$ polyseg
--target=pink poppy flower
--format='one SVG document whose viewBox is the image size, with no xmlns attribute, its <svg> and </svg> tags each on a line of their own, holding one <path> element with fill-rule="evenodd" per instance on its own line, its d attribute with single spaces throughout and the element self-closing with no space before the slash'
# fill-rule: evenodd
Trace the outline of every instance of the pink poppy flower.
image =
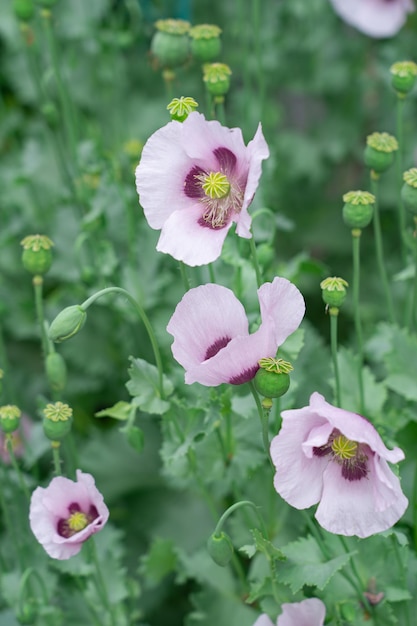
<svg viewBox="0 0 417 626">
<path fill-rule="evenodd" d="M 38 487 L 33 493 L 31 498 L 29 519 L 32 531 L 47 553 L 53 558 L 61 560 L 69 559 L 80 551 L 83 543 L 93 534 L 101 530 L 109 518 L 109 512 L 101 494 L 96 488 L 94 479 L 90 474 L 77 470 L 76 474 L 77 482 L 61 476 L 54 477 L 47 488 Z"/>
<path fill-rule="evenodd" d="M 332 533 L 350 536 L 366 537 L 385 530 L 394 525 L 403 514 L 409 502 L 402 492 L 399 480 L 386 463 L 396 463 L 404 458 L 404 452 L 397 447 L 388 451 L 373 425 L 360 415 L 332 406 L 319 393 L 313 393 L 308 407 L 282 412 L 282 427 L 279 433 L 271 442 L 271 457 L 276 469 L 274 484 L 276 490 L 284 500 L 297 509 L 305 509 L 319 502 L 315 517 L 322 527 Z"/>
<path fill-rule="evenodd" d="M 323 626 L 326 611 L 325 606 L 322 601 L 316 598 L 310 598 L 297 603 L 284 603 L 282 606 L 282 614 L 277 619 L 276 626 Z M 262 614 L 257 620 L 253 626 L 275 626 L 270 618 L 266 614 Z"/>
<path fill-rule="evenodd" d="M 262 323 L 256 332 L 249 334 L 247 317 L 243 306 L 230 289 L 214 284 L 206 284 L 190 290 L 182 298 L 168 324 L 167 331 L 174 336 L 172 350 L 174 357 L 186 370 L 185 382 L 189 384 L 196 382 L 208 386 L 216 386 L 222 383 L 241 384 L 247 382 L 253 378 L 259 368 L 258 361 L 264 357 L 275 357 L 277 349 L 291 333 L 297 329 L 304 315 L 305 309 L 304 299 L 299 291 L 291 282 L 284 278 L 276 277 L 273 282 L 263 284 L 258 291 Z"/>
<path fill-rule="evenodd" d="M 144 146 L 140 162 L 136 170 L 136 184 L 146 219 L 151 227 L 162 231 L 156 249 L 169 254 L 191 266 L 207 264 L 218 258 L 228 231 L 235 221 L 238 236 L 251 239 L 251 218 L 247 210 L 256 191 L 261 173 L 261 161 L 270 156 L 260 125 L 253 139 L 245 146 L 240 128 L 228 129 L 216 121 L 207 121 L 202 114 L 193 111 L 183 123 L 172 121 L 154 133 Z"/>
<path fill-rule="evenodd" d="M 408 13 L 414 11 L 414 5 L 412 0 L 330 0 L 337 14 L 349 24 L 365 34 L 375 38 L 391 37 L 397 33 L 405 23 Z"/>
</svg>

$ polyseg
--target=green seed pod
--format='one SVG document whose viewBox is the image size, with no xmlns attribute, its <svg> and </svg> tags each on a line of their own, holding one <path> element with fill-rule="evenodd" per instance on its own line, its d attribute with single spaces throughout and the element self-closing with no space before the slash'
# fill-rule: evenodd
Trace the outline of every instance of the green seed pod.
<svg viewBox="0 0 417 626">
<path fill-rule="evenodd" d="M 23 247 L 22 260 L 23 265 L 26 270 L 34 275 L 44 275 L 49 269 L 52 262 L 52 253 L 51 248 L 54 244 L 46 235 L 29 235 L 20 242 Z"/>
<path fill-rule="evenodd" d="M 58 402 L 46 405 L 43 411 L 44 416 L 43 421 L 43 429 L 46 436 L 49 440 L 59 442 L 67 436 L 71 430 L 73 421 L 72 414 L 72 410 L 68 405 L 61 402 Z"/>
<path fill-rule="evenodd" d="M 13 433 L 18 429 L 20 424 L 21 412 L 19 408 L 15 405 L 5 405 L 0 407 L 0 428 L 4 433 L 9 434 Z"/>
<path fill-rule="evenodd" d="M 404 61 L 402 62 L 398 62 L 392 65 L 390 69 L 391 75 L 391 84 L 398 94 L 404 96 L 412 90 L 415 84 L 417 76 L 417 64 L 411 61 Z"/>
<path fill-rule="evenodd" d="M 343 199 L 345 203 L 343 207 L 343 218 L 346 225 L 353 229 L 361 229 L 367 226 L 371 222 L 373 215 L 373 206 L 375 203 L 375 196 L 367 191 L 352 191 L 343 195 Z"/>
<path fill-rule="evenodd" d="M 279 373 L 272 371 L 268 371 L 264 369 L 260 368 L 257 372 L 254 378 L 254 384 L 257 391 L 266 398 L 274 398 L 282 396 L 288 391 L 290 384 L 290 377 L 288 373 Z"/>
<path fill-rule="evenodd" d="M 198 107 L 198 103 L 191 97 L 182 97 L 178 98 L 174 98 L 167 106 L 168 111 L 169 110 L 172 120 L 181 122 L 185 121 L 190 113 L 194 111 Z"/>
<path fill-rule="evenodd" d="M 51 324 L 48 333 L 51 340 L 58 343 L 70 338 L 79 332 L 83 326 L 87 317 L 86 311 L 79 305 L 74 305 L 66 308 L 58 314 Z"/>
<path fill-rule="evenodd" d="M 337 277 L 329 277 L 324 280 L 319 284 L 322 289 L 322 297 L 324 302 L 330 307 L 338 309 L 343 303 L 345 299 L 346 295 L 346 288 L 349 284 L 344 279 Z"/>
<path fill-rule="evenodd" d="M 209 93 L 213 96 L 218 97 L 222 97 L 228 93 L 230 86 L 230 77 L 232 73 L 230 69 L 226 64 L 220 63 L 206 63 L 203 67 L 203 80 Z"/>
<path fill-rule="evenodd" d="M 34 14 L 34 9 L 35 9 L 33 0 L 13 0 L 13 9 L 16 16 L 19 20 L 23 22 L 27 22 L 31 20 Z"/>
<path fill-rule="evenodd" d="M 49 385 L 53 391 L 63 391 L 66 385 L 67 381 L 67 370 L 65 361 L 61 355 L 57 352 L 49 353 L 46 359 L 46 373 Z"/>
<path fill-rule="evenodd" d="M 368 167 L 377 173 L 381 173 L 387 170 L 392 164 L 394 160 L 394 153 L 398 148 L 398 143 L 395 137 L 385 132 L 382 133 L 376 132 L 367 137 L 367 144 L 364 153 L 364 162 Z"/>
<path fill-rule="evenodd" d="M 184 64 L 189 55 L 189 40 L 188 33 L 190 26 L 188 22 L 181 20 L 168 19 L 166 20 L 159 20 L 155 23 L 157 31 L 154 35 L 151 42 L 151 52 L 158 61 L 161 67 L 171 69 L 178 67 Z"/>
<path fill-rule="evenodd" d="M 403 174 L 404 184 L 401 190 L 401 196 L 403 203 L 407 210 L 411 212 L 413 215 L 417 215 L 417 168 L 412 168 Z"/>
<path fill-rule="evenodd" d="M 207 544 L 207 548 L 210 555 L 214 562 L 218 565 L 223 567 L 227 565 L 230 561 L 233 555 L 234 550 L 233 545 L 229 536 L 226 533 L 222 532 L 217 535 L 213 533 L 209 538 Z"/>
<path fill-rule="evenodd" d="M 211 62 L 219 56 L 221 51 L 221 42 L 220 37 L 221 29 L 215 25 L 201 24 L 191 28 L 190 31 L 191 45 L 190 45 L 193 56 L 198 60 L 204 63 Z"/>
</svg>

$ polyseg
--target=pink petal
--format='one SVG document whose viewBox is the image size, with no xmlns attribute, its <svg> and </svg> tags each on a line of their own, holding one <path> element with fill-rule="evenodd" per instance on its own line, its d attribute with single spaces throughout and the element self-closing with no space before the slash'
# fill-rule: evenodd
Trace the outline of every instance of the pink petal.
<svg viewBox="0 0 417 626">
<path fill-rule="evenodd" d="M 348 23 L 367 35 L 377 38 L 390 37 L 396 34 L 404 24 L 407 18 L 407 13 L 414 11 L 414 4 L 409 0 L 393 0 L 389 2 L 385 0 L 330 0 L 337 14 Z"/>
<path fill-rule="evenodd" d="M 195 205 L 173 212 L 164 223 L 157 246 L 157 251 L 168 253 L 176 259 L 182 261 L 190 266 L 198 266 L 213 262 L 220 256 L 223 244 L 232 221 L 223 228 L 215 229 L 198 224 L 204 208 L 200 205 Z"/>
<path fill-rule="evenodd" d="M 284 278 L 280 277 L 276 277 L 272 282 L 263 284 L 258 291 L 262 321 L 262 326 L 267 324 L 274 336 L 274 342 L 277 348 L 284 342 L 286 338 L 298 328 L 303 318 L 305 311 L 305 305 L 303 297 L 298 289 L 291 282 Z"/>
<path fill-rule="evenodd" d="M 238 335 L 248 335 L 248 321 L 243 306 L 230 289 L 214 284 L 207 284 L 190 290 L 182 298 L 168 324 L 167 331 L 174 336 L 172 351 L 175 359 L 186 369 L 198 366 L 206 359 L 207 350 L 216 342 L 226 337 L 230 339 Z"/>
<path fill-rule="evenodd" d="M 316 598 L 310 598 L 297 603 L 285 603 L 282 605 L 283 613 L 278 617 L 277 626 L 323 626 L 326 610 L 324 603 L 320 600 Z"/>
<path fill-rule="evenodd" d="M 213 120 L 207 121 L 203 115 L 197 112 L 193 112 L 188 117 L 183 124 L 182 147 L 190 159 L 194 161 L 198 159 L 204 160 L 205 165 L 214 170 L 218 169 L 218 162 L 214 155 L 214 150 L 221 147 L 229 149 L 236 157 L 238 163 L 246 158 L 246 148 L 240 128 L 228 128 L 221 125 L 218 121 Z"/>
<path fill-rule="evenodd" d="M 256 621 L 253 625 L 254 626 L 274 626 L 273 622 L 271 620 L 266 614 L 262 614 Z"/>
<path fill-rule="evenodd" d="M 323 475 L 323 494 L 316 513 L 316 517 L 321 526 L 332 533 L 350 536 L 354 535 L 364 538 L 385 530 L 392 526 L 400 519 L 408 505 L 408 501 L 403 494 L 397 477 L 388 468 L 384 460 L 375 457 L 368 461 L 368 475 L 366 479 L 348 481 L 342 477 L 340 466 L 334 462 L 329 463 Z M 385 476 L 381 482 L 381 474 Z"/>
</svg>

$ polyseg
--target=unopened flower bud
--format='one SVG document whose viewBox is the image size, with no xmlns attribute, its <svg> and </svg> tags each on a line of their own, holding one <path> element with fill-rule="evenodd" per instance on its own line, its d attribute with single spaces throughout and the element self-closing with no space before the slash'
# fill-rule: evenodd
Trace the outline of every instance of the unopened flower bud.
<svg viewBox="0 0 417 626">
<path fill-rule="evenodd" d="M 207 544 L 207 549 L 211 557 L 216 564 L 223 567 L 229 563 L 233 555 L 234 549 L 230 537 L 226 533 L 222 532 L 218 534 L 213 533 L 209 538 Z"/>
<path fill-rule="evenodd" d="M 43 423 L 43 429 L 46 437 L 52 441 L 60 441 L 67 436 L 67 434 L 71 431 L 72 423 L 72 410 L 68 405 L 61 402 L 57 402 L 53 404 L 47 404 L 43 411 L 44 416 Z"/>
<path fill-rule="evenodd" d="M 24 268 L 29 272 L 35 275 L 44 275 L 49 269 L 52 262 L 52 251 L 51 249 L 54 244 L 46 235 L 30 235 L 26 237 L 20 242 L 23 247 L 22 260 Z"/>
<path fill-rule="evenodd" d="M 172 120 L 182 122 L 187 118 L 190 113 L 198 107 L 198 103 L 191 97 L 185 97 L 181 96 L 180 98 L 175 98 L 167 105 L 167 109 L 169 110 Z"/>
<path fill-rule="evenodd" d="M 190 29 L 191 47 L 191 51 L 194 57 L 203 63 L 210 62 L 217 58 L 221 51 L 221 42 L 220 38 L 221 30 L 217 25 L 201 24 L 195 26 Z"/>
<path fill-rule="evenodd" d="M 153 55 L 158 61 L 161 67 L 166 68 L 175 68 L 181 66 L 187 59 L 189 55 L 189 39 L 188 34 L 190 27 L 189 22 L 177 19 L 167 19 L 163 20 L 158 20 L 155 24 L 157 31 L 154 35 L 151 42 L 151 51 Z"/>
<path fill-rule="evenodd" d="M 16 616 L 16 618 L 19 624 L 27 626 L 31 625 L 36 624 L 38 617 L 38 610 L 37 603 L 33 600 L 28 600 L 20 607 L 18 609 Z"/>
<path fill-rule="evenodd" d="M 404 184 L 401 190 L 401 196 L 403 203 L 407 210 L 411 212 L 412 214 L 417 215 L 417 168 L 413 168 L 403 173 Z"/>
<path fill-rule="evenodd" d="M 367 226 L 372 220 L 375 201 L 375 196 L 367 191 L 351 191 L 343 195 L 343 200 L 345 203 L 343 207 L 343 218 L 346 225 L 353 229 L 361 229 Z"/>
<path fill-rule="evenodd" d="M 367 137 L 367 144 L 364 153 L 364 158 L 365 164 L 375 172 L 379 174 L 387 170 L 392 164 L 394 160 L 394 152 L 398 150 L 398 143 L 395 137 L 385 132 L 381 133 L 375 132 Z"/>
<path fill-rule="evenodd" d="M 13 0 L 13 9 L 16 16 L 21 22 L 26 22 L 30 21 L 33 16 L 34 12 L 34 0 Z"/>
<path fill-rule="evenodd" d="M 293 370 L 292 366 L 289 362 L 279 359 L 270 357 L 264 358 L 259 361 L 260 368 L 257 372 L 254 378 L 254 384 L 257 391 L 266 398 L 274 398 L 282 396 L 288 391 L 290 384 L 290 379 L 289 372 Z"/>
<path fill-rule="evenodd" d="M 329 307 L 340 308 L 344 301 L 346 296 L 346 288 L 348 285 L 347 281 L 341 278 L 337 277 L 330 277 L 323 280 L 320 284 L 322 291 L 322 296 L 323 300 Z"/>
<path fill-rule="evenodd" d="M 21 412 L 17 406 L 13 405 L 5 405 L 0 407 L 0 428 L 3 432 L 7 434 L 12 433 L 18 429 L 20 424 Z"/>
<path fill-rule="evenodd" d="M 399 95 L 405 96 L 407 94 L 412 90 L 415 84 L 417 76 L 417 64 L 412 61 L 404 61 L 395 63 L 391 66 L 390 70 L 392 77 L 390 82 Z"/>
<path fill-rule="evenodd" d="M 208 64 L 208 63 L 203 66 L 203 81 L 205 82 L 208 92 L 214 97 L 226 95 L 230 87 L 230 77 L 232 73 L 230 67 L 222 63 L 214 63 Z"/>
<path fill-rule="evenodd" d="M 52 390 L 61 392 L 65 389 L 67 378 L 67 370 L 65 360 L 58 352 L 48 353 L 46 360 L 46 373 L 49 385 Z"/>
<path fill-rule="evenodd" d="M 59 313 L 50 325 L 48 333 L 51 340 L 58 343 L 70 338 L 79 332 L 85 323 L 87 316 L 86 311 L 79 305 L 73 305 L 68 307 L 67 307 Z"/>
</svg>

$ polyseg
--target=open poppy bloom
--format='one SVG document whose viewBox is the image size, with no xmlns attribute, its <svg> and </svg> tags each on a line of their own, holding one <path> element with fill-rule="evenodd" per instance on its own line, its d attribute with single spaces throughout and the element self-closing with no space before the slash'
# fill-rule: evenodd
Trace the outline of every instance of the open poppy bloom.
<svg viewBox="0 0 417 626">
<path fill-rule="evenodd" d="M 322 601 L 316 598 L 310 598 L 297 603 L 286 603 L 282 604 L 282 614 L 277 619 L 276 626 L 323 626 L 326 611 L 325 606 Z M 257 620 L 253 626 L 275 626 L 270 618 L 266 614 L 262 614 Z"/>
<path fill-rule="evenodd" d="M 392 37 L 399 31 L 406 21 L 408 13 L 414 11 L 414 5 L 412 0 L 330 0 L 337 14 L 346 22 L 365 34 L 375 38 Z"/>
<path fill-rule="evenodd" d="M 182 298 L 168 324 L 167 331 L 174 336 L 172 350 L 174 357 L 186 370 L 185 382 L 189 384 L 196 382 L 208 386 L 216 386 L 222 383 L 242 384 L 252 379 L 259 368 L 258 361 L 264 357 L 274 357 L 278 348 L 292 332 L 296 330 L 301 322 L 305 311 L 304 299 L 299 291 L 291 282 L 284 278 L 276 277 L 273 282 L 263 284 L 258 291 L 262 323 L 256 332 L 249 334 L 247 317 L 243 306 L 230 289 L 214 284 L 207 284 L 189 290 Z"/>
<path fill-rule="evenodd" d="M 33 493 L 31 498 L 29 519 L 32 531 L 47 553 L 53 558 L 61 560 L 66 560 L 77 554 L 81 549 L 82 545 L 90 536 L 103 528 L 109 516 L 109 512 L 101 494 L 95 486 L 94 477 L 77 469 L 76 474 L 77 478 L 76 482 L 62 476 L 54 477 L 47 488 L 38 487 Z"/>
<path fill-rule="evenodd" d="M 216 121 L 207 121 L 202 114 L 193 111 L 184 122 L 172 121 L 155 132 L 148 140 L 143 149 L 141 159 L 136 171 L 136 185 L 145 216 L 150 226 L 161 231 L 156 250 L 169 254 L 191 266 L 207 264 L 218 258 L 228 231 L 232 224 L 236 222 L 236 232 L 240 237 L 251 238 L 251 218 L 247 210 L 256 191 L 261 173 L 261 162 L 270 155 L 260 125 L 252 141 L 245 146 L 240 128 L 228 129 Z"/>
<path fill-rule="evenodd" d="M 318 503 L 316 518 L 322 527 L 332 533 L 350 536 L 366 537 L 390 528 L 400 519 L 408 505 L 407 499 L 402 492 L 398 477 L 392 472 L 387 463 L 396 463 L 404 459 L 404 453 L 397 447 L 392 450 L 387 449 L 374 427 L 362 416 L 330 405 L 319 393 L 313 393 L 308 407 L 282 412 L 282 426 L 280 432 L 271 442 L 271 457 L 276 469 L 274 484 L 276 490 L 289 504 L 298 509 L 304 509 Z"/>
</svg>

